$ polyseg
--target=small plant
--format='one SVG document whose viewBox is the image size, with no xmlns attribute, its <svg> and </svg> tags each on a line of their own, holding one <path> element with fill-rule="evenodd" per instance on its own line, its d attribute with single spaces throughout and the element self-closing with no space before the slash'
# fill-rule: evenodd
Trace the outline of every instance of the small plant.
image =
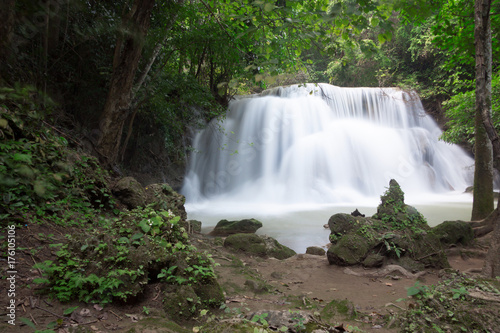
<svg viewBox="0 0 500 333">
<path fill-rule="evenodd" d="M 143 312 L 145 315 L 149 315 L 151 310 L 151 309 L 145 306 L 143 306 Z"/>
<path fill-rule="evenodd" d="M 257 323 L 257 322 L 261 324 L 265 327 L 269 326 L 268 325 L 268 323 L 266 319 L 264 318 L 268 317 L 268 313 L 263 313 L 261 314 L 256 314 L 252 317 L 251 322 Z"/>
</svg>

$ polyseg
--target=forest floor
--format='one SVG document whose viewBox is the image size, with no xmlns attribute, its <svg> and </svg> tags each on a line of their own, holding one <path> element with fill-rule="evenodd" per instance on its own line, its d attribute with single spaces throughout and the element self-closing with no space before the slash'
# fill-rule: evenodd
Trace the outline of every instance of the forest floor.
<svg viewBox="0 0 500 333">
<path fill-rule="evenodd" d="M 388 323 L 388 319 L 396 312 L 401 311 L 412 303 L 407 297 L 407 289 L 416 283 L 416 278 L 406 278 L 395 273 L 382 278 L 363 277 L 346 274 L 343 267 L 329 265 L 326 256 L 299 254 L 286 260 L 266 259 L 230 252 L 222 246 L 220 240 L 200 234 L 193 234 L 192 243 L 201 250 L 208 250 L 219 265 L 216 269 L 220 283 L 226 294 L 226 308 L 211 314 L 214 320 L 221 320 L 230 316 L 251 319 L 256 311 L 286 310 L 291 312 L 304 311 L 318 314 L 329 302 L 347 300 L 347 312 L 334 318 L 331 324 L 346 331 L 371 332 L 398 332 L 398 323 Z M 61 303 L 39 293 L 33 282 L 41 273 L 32 267 L 35 263 L 54 259 L 56 250 L 48 245 L 63 239 L 68 230 L 57 226 L 33 225 L 16 229 L 17 252 L 15 269 L 17 273 L 14 284 L 16 304 L 15 311 L 15 327 L 6 323 L 9 298 L 2 296 L 0 301 L 2 320 L 0 332 L 31 332 L 51 329 L 46 332 L 163 332 L 195 332 L 207 317 L 182 324 L 182 328 L 162 317 L 162 295 L 161 284 L 149 284 L 141 298 L 127 304 L 116 303 L 97 305 L 74 302 L 70 303 Z M 448 257 L 451 267 L 461 272 L 482 268 L 483 264 L 481 254 L 484 249 L 480 241 L 474 245 L 475 257 L 466 257 L 459 254 L 467 251 L 459 251 Z M 438 270 L 429 270 L 418 280 L 424 285 L 436 284 L 440 279 Z M 2 290 L 9 290 L 11 281 L 1 280 Z M 368 271 L 360 267 L 353 267 L 353 271 L 364 273 Z M 2 258 L 2 266 L 6 268 L 7 262 Z M 78 306 L 71 314 L 67 312 Z"/>
</svg>

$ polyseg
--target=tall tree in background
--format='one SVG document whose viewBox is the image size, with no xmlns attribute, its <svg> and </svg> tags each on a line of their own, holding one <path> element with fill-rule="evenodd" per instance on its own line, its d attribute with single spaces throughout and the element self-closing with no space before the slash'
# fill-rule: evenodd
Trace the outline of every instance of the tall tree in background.
<svg viewBox="0 0 500 333">
<path fill-rule="evenodd" d="M 492 0 L 476 0 L 474 13 L 475 21 L 475 27 L 474 31 L 475 41 L 476 63 L 476 112 L 481 114 L 483 123 L 486 131 L 493 145 L 493 151 L 496 159 L 500 161 L 500 138 L 493 125 L 492 120 L 491 90 L 492 70 L 492 41 L 490 15 L 491 4 Z M 500 206 L 497 206 L 497 210 L 490 218 L 494 228 L 489 250 L 486 258 L 483 273 L 490 277 L 500 276 Z"/>
<path fill-rule="evenodd" d="M 0 83 L 2 80 L 2 76 L 4 71 L 4 67 L 7 63 L 7 59 L 9 55 L 10 43 L 15 22 L 15 6 L 16 0 L 2 0 L 0 3 Z"/>
<path fill-rule="evenodd" d="M 130 110 L 132 91 L 147 32 L 150 24 L 151 13 L 156 0 L 135 0 L 131 9 L 127 12 L 123 18 L 123 34 L 117 38 L 113 63 L 113 70 L 107 99 L 102 113 L 100 119 L 100 135 L 97 146 L 97 150 L 102 156 L 104 161 L 108 164 L 113 164 L 117 159 L 124 125 Z"/>
</svg>

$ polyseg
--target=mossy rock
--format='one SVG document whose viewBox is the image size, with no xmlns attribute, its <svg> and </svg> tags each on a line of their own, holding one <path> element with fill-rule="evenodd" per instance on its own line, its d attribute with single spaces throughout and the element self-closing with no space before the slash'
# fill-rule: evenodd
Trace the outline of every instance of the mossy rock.
<svg viewBox="0 0 500 333">
<path fill-rule="evenodd" d="M 193 289 L 200 300 L 203 304 L 209 307 L 214 308 L 219 308 L 221 304 L 225 303 L 225 298 L 221 287 L 218 282 L 214 279 L 209 279 L 211 280 L 206 281 L 193 285 Z"/>
<path fill-rule="evenodd" d="M 316 246 L 311 246 L 306 248 L 306 254 L 308 254 L 320 256 L 324 256 L 326 253 L 326 252 L 323 248 Z"/>
<path fill-rule="evenodd" d="M 379 253 L 371 253 L 363 260 L 362 264 L 364 267 L 371 268 L 380 267 L 384 264 L 386 257 L 382 255 Z"/>
<path fill-rule="evenodd" d="M 234 234 L 247 233 L 254 233 L 263 226 L 262 222 L 252 218 L 250 219 L 244 219 L 236 221 L 220 220 L 217 224 L 214 229 L 210 234 L 214 236 L 226 236 Z"/>
<path fill-rule="evenodd" d="M 360 216 L 355 217 L 349 214 L 343 213 L 338 213 L 331 216 L 328 221 L 328 225 L 331 231 L 330 240 L 332 243 L 336 243 L 342 236 L 351 232 L 357 231 L 365 223 L 366 219 Z"/>
<path fill-rule="evenodd" d="M 338 242 L 330 247 L 327 252 L 327 257 L 330 264 L 334 264 L 342 266 L 346 266 L 355 265 L 360 263 L 364 260 L 368 253 L 371 247 L 367 239 L 357 234 L 352 234 L 352 233 L 343 236 Z"/>
<path fill-rule="evenodd" d="M 125 177 L 121 179 L 113 186 L 112 191 L 116 198 L 130 209 L 136 208 L 140 206 L 143 207 L 146 202 L 146 193 L 144 189 L 140 183 L 136 179 L 132 177 Z"/>
<path fill-rule="evenodd" d="M 169 318 L 177 322 L 180 322 L 188 320 L 196 314 L 200 306 L 201 302 L 192 286 L 186 285 L 179 286 L 170 286 L 165 292 L 165 296 L 163 300 L 163 307 L 165 312 Z"/>
<path fill-rule="evenodd" d="M 192 333 L 192 330 L 187 329 L 182 327 L 176 323 L 167 319 L 158 317 L 146 317 L 137 322 L 134 326 L 126 331 L 128 333 L 141 333 L 145 332 L 166 333 Z"/>
<path fill-rule="evenodd" d="M 271 237 L 252 234 L 235 234 L 227 237 L 224 242 L 224 247 L 254 255 L 262 257 L 273 257 L 279 259 L 286 259 L 296 254 L 296 252 L 289 248 L 281 244 L 275 239 Z"/>
<path fill-rule="evenodd" d="M 432 233 L 426 233 L 415 236 L 412 240 L 409 251 L 412 259 L 424 265 L 425 267 L 442 269 L 443 268 L 449 268 L 450 266 L 448 260 L 441 242 L 438 236 Z"/>
<path fill-rule="evenodd" d="M 473 241 L 474 237 L 474 232 L 470 223 L 462 221 L 444 221 L 444 222 L 434 227 L 431 232 L 437 236 L 443 244 L 450 245 L 458 244 L 467 245 Z"/>
<path fill-rule="evenodd" d="M 357 314 L 354 305 L 346 299 L 344 300 L 333 300 L 326 305 L 321 312 L 321 317 L 329 323 L 337 323 L 345 319 L 352 320 L 356 318 Z"/>
</svg>

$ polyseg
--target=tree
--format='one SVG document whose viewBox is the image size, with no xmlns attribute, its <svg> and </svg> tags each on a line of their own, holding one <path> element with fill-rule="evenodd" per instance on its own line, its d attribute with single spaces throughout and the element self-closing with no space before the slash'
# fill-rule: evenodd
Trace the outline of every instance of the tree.
<svg viewBox="0 0 500 333">
<path fill-rule="evenodd" d="M 141 57 L 146 35 L 149 28 L 151 13 L 156 0 L 135 0 L 131 9 L 127 12 L 123 18 L 123 29 L 124 35 L 119 37 L 116 43 L 115 50 L 115 55 L 113 61 L 113 71 L 110 83 L 110 87 L 104 108 L 100 118 L 100 136 L 97 145 L 97 149 L 104 161 L 109 165 L 115 163 L 118 157 L 122 134 L 124 125 L 130 110 L 132 92 L 135 77 Z"/>
<path fill-rule="evenodd" d="M 481 114 L 484 127 L 492 143 L 494 155 L 497 160 L 500 160 L 500 139 L 498 134 L 493 125 L 492 118 L 491 93 L 492 67 L 492 41 L 490 15 L 491 4 L 492 0 L 476 0 L 474 8 L 475 26 L 474 31 L 476 62 L 476 112 Z M 497 210 L 490 219 L 494 229 L 488 253 L 485 262 L 483 273 L 490 277 L 500 276 L 500 205 L 497 205 Z"/>
<path fill-rule="evenodd" d="M 2 80 L 3 68 L 7 63 L 7 59 L 9 55 L 10 44 L 15 21 L 14 15 L 15 11 L 14 11 L 16 0 L 5 0 L 0 3 L 0 83 Z"/>
</svg>

